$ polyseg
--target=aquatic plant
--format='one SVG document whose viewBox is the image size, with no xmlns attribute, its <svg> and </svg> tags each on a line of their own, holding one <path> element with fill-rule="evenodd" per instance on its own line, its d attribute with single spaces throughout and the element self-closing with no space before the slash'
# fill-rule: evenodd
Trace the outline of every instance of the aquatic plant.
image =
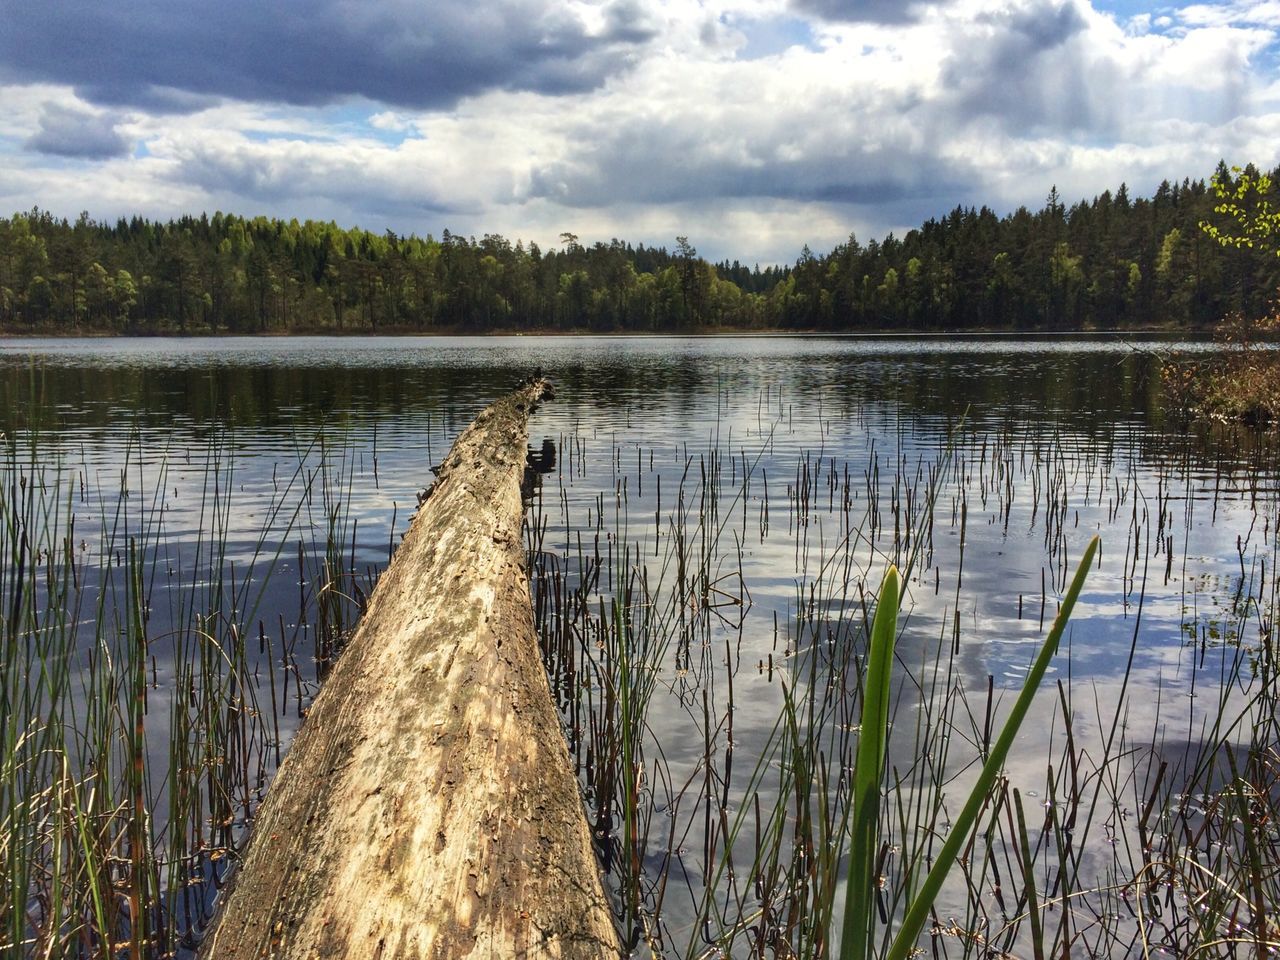
<svg viewBox="0 0 1280 960">
<path fill-rule="evenodd" d="M 891 566 L 881 587 L 871 637 L 854 783 L 848 881 L 844 914 L 841 960 L 863 960 L 868 954 L 874 934 L 874 891 L 878 886 L 875 877 L 873 853 L 878 838 L 881 779 L 887 746 L 889 686 L 900 594 L 898 572 Z M 1060 642 L 1099 545 L 1096 535 L 1086 548 L 1049 635 L 1031 667 L 1020 694 L 987 756 L 981 771 L 921 885 L 911 898 L 886 960 L 903 960 L 915 951 L 917 939 L 982 810 L 1001 775 L 1006 758 Z"/>
<path fill-rule="evenodd" d="M 1218 696 L 1177 763 L 1161 715 L 1145 734 L 1131 720 L 1130 670 L 1138 659 L 1149 586 L 1186 582 L 1195 500 L 1177 520 L 1184 452 L 1156 451 L 1155 489 L 1147 489 L 1104 440 L 1070 447 L 1057 433 L 984 426 L 962 433 L 948 458 L 872 457 L 862 472 L 801 450 L 786 484 L 776 479 L 777 460 L 763 453 L 676 450 L 671 481 L 648 449 L 605 449 L 613 493 L 585 496 L 586 522 L 573 519 L 574 484 L 589 477 L 590 445 L 582 435 L 562 437 L 563 473 L 535 499 L 529 530 L 536 618 L 606 873 L 615 886 L 621 927 L 636 949 L 654 956 L 908 956 L 920 946 L 941 955 L 1115 956 L 1137 945 L 1228 956 L 1272 937 L 1260 905 L 1276 905 L 1274 835 L 1232 827 L 1243 798 L 1267 821 L 1280 804 L 1268 742 L 1274 696 L 1275 543 L 1239 584 L 1239 599 L 1212 621 L 1186 586 L 1187 627 L 1205 647 L 1194 670 Z M 975 639 L 963 626 L 966 533 L 976 513 L 1001 529 L 1028 518 L 1048 557 L 1037 595 L 1015 594 L 1013 622 L 1043 631 L 1016 700 L 1005 707 L 992 677 L 983 691 L 964 688 L 957 658 Z M 1065 629 L 1088 569 L 1104 567 L 1096 539 L 1075 556 L 1071 546 L 1083 513 L 1100 516 L 1118 535 L 1103 589 L 1134 619 L 1129 658 L 1115 701 L 1077 702 Z M 886 646 L 869 638 L 892 632 L 905 585 L 873 599 L 864 589 L 874 570 L 900 565 L 918 595 L 943 596 L 938 539 L 947 538 L 955 587 L 933 644 L 899 640 L 884 671 Z M 767 551 L 772 528 L 796 566 L 795 593 L 782 613 L 746 558 L 749 550 Z M 1040 790 L 1011 743 L 1030 713 L 1048 744 Z M 619 651 L 645 680 L 644 695 L 621 709 Z M 1068 673 L 1032 712 L 1031 700 L 1052 662 Z M 762 692 L 777 691 L 775 719 L 761 729 Z M 747 655 L 760 674 L 749 694 L 739 668 Z M 1274 498 L 1260 488 L 1251 495 L 1264 516 Z M 1259 642 L 1243 645 L 1250 617 Z M 760 637 L 762 610 L 773 635 Z"/>
<path fill-rule="evenodd" d="M 0 469 L 0 772 L 0 951 L 12 956 L 165 957 L 193 946 L 211 914 L 214 897 L 337 637 L 351 617 L 326 599 L 357 579 L 342 558 L 342 488 L 333 481 L 329 452 L 303 443 L 294 468 L 262 513 L 256 539 L 245 545 L 237 517 L 234 444 L 225 436 L 211 441 L 198 468 L 193 530 L 169 519 L 173 498 L 194 495 L 175 477 L 186 458 L 146 455 L 135 433 L 115 468 L 102 472 L 68 462 L 53 437 L 34 432 L 8 435 Z M 291 588 L 281 581 L 293 537 L 299 554 Z M 324 500 L 325 526 L 306 522 L 311 499 Z M 119 485 L 94 483 L 103 472 Z"/>
</svg>

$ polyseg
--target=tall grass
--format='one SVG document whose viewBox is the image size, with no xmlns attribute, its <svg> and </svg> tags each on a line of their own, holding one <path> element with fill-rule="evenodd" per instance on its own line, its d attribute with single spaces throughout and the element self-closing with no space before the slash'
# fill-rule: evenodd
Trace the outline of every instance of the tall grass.
<svg viewBox="0 0 1280 960">
<path fill-rule="evenodd" d="M 897 569 L 891 566 L 880 590 L 871 637 L 861 720 L 861 731 L 854 776 L 848 881 L 844 908 L 842 960 L 862 960 L 868 955 L 874 936 L 875 891 L 878 886 L 873 856 L 878 838 L 881 784 L 887 746 L 890 676 L 901 593 Z M 908 903 L 901 924 L 886 955 L 889 960 L 903 960 L 915 951 L 918 937 L 1003 770 L 1004 763 L 1053 657 L 1057 654 L 1064 632 L 1100 543 L 1096 536 L 1088 545 L 1050 633 L 1030 669 L 1023 688 L 983 764 L 982 769 L 925 878 Z M 1028 902 L 1034 902 L 1034 882 L 1027 889 Z M 1025 828 L 1018 830 L 1025 856 Z"/>
<path fill-rule="evenodd" d="M 1274 940 L 1280 803 L 1275 747 L 1276 498 L 1256 483 L 1248 496 L 1265 552 L 1249 554 L 1245 536 L 1227 608 L 1210 615 L 1192 542 L 1205 511 L 1228 510 L 1223 466 L 1210 498 L 1188 495 L 1186 451 L 1155 451 L 1153 478 L 1143 480 L 1106 439 L 1074 446 L 1057 434 L 979 425 L 934 458 L 873 450 L 861 468 L 801 449 L 782 481 L 766 424 L 757 452 L 677 448 L 674 459 L 639 446 L 601 450 L 581 434 L 561 438 L 561 476 L 535 497 L 529 531 L 537 622 L 624 934 L 641 955 L 689 957 L 982 956 L 1262 955 Z M 976 518 L 1011 539 L 1020 520 L 1041 540 L 1047 562 L 1036 591 L 973 599 L 965 557 Z M 1181 603 L 1194 708 L 1152 709 L 1144 664 L 1150 590 Z M 1005 698 L 993 676 L 975 690 L 964 682 L 966 652 L 990 639 L 961 620 L 977 604 L 1002 605 L 1022 633 L 1038 635 L 1018 695 Z M 1074 645 L 1094 646 L 1101 602 L 1120 612 L 1132 638 L 1113 698 L 1073 679 Z M 889 633 L 898 608 L 867 588 L 895 563 L 905 572 L 895 593 L 909 620 L 894 649 L 870 637 Z M 786 604 L 766 595 L 781 559 L 794 561 L 794 593 Z M 1090 610 L 1071 636 L 1065 626 L 1092 568 Z M 1114 537 L 1108 550 L 1082 540 L 1083 516 Z M 602 462 L 610 493 L 575 499 Z M 1034 761 L 1016 735 L 1033 724 Z M 1030 705 L 1051 668 L 1058 678 Z"/>
<path fill-rule="evenodd" d="M 216 892 L 328 658 L 353 619 L 355 573 L 343 557 L 353 531 L 345 526 L 342 462 L 318 443 L 300 447 L 291 474 L 281 479 L 245 542 L 246 517 L 239 514 L 234 443 L 226 436 L 210 441 L 195 491 L 172 475 L 179 453 L 147 446 L 136 432 L 111 467 L 74 463 L 54 439 L 34 432 L 6 436 L 0 475 L 0 822 L 0 954 L 46 957 L 165 957 L 193 947 L 209 917 Z"/>
</svg>

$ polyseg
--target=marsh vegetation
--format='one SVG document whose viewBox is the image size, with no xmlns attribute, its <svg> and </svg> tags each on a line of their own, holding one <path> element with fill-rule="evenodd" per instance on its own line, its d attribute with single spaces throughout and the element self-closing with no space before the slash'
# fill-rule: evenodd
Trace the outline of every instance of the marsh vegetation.
<svg viewBox="0 0 1280 960">
<path fill-rule="evenodd" d="M 274 463 L 275 482 L 269 490 L 246 496 L 238 477 L 239 452 L 231 434 L 216 429 L 203 445 L 157 449 L 134 430 L 106 462 L 37 431 L 6 432 L 0 475 L 0 546 L 4 623 L 0 678 L 0 838 L 5 877 L 0 904 L 0 947 L 10 956 L 170 956 L 194 945 L 259 801 L 322 678 L 356 619 L 373 577 L 353 559 L 357 521 L 348 513 L 352 461 L 323 434 L 300 443 L 293 456 Z"/>
<path fill-rule="evenodd" d="M 925 920 L 918 946 L 936 956 L 1262 956 L 1277 940 L 1279 757 L 1276 753 L 1277 451 L 1273 438 L 1241 427 L 1184 427 L 1163 409 L 1158 361 L 1125 345 L 764 340 L 651 342 L 586 340 L 331 348 L 323 342 L 200 352 L 94 345 L 4 363 L 4 747 L 0 810 L 5 950 L 45 956 L 171 955 L 195 944 L 257 801 L 444 447 L 482 404 L 535 365 L 558 373 L 559 397 L 534 420 L 534 446 L 557 456 L 532 499 L 527 531 L 536 616 L 550 679 L 623 935 L 640 956 L 818 956 L 858 949 L 844 932 L 847 910 L 859 911 L 870 955 L 887 955 L 986 762 L 1094 534 L 1102 540 L 1044 683 Z M 848 880 L 854 777 L 865 712 L 867 643 L 889 566 L 903 574 L 882 773 L 867 883 Z M 134 430 L 112 429 L 130 408 Z"/>
<path fill-rule="evenodd" d="M 581 436 L 563 438 L 569 461 L 560 487 L 544 493 L 531 525 L 539 624 L 599 841 L 633 947 L 660 956 L 866 956 L 836 934 L 852 900 L 872 922 L 871 954 L 888 956 L 938 854 L 957 828 L 962 854 L 933 905 L 921 947 L 945 956 L 1261 955 L 1277 937 L 1270 915 L 1280 880 L 1274 815 L 1280 794 L 1275 722 L 1276 505 L 1271 448 L 1251 468 L 1213 476 L 1213 494 L 1190 472 L 1192 449 L 1168 450 L 1152 464 L 1109 439 L 957 419 L 920 442 L 900 423 L 888 458 L 873 446 L 860 463 L 798 448 L 790 472 L 770 475 L 762 466 L 788 429 L 787 411 L 759 396 L 765 418 L 731 451 L 715 440 L 700 450 L 595 447 L 610 465 L 612 493 L 574 497 L 593 445 Z M 906 618 L 893 671 L 888 757 L 870 884 L 845 883 L 855 796 L 854 763 L 866 738 L 868 637 L 880 577 L 893 565 L 904 570 Z M 1105 538 L 1077 616 L 1016 750 L 967 829 L 955 823 L 1061 598 L 1090 533 Z M 1249 525 L 1230 573 L 1208 574 L 1195 545 L 1224 485 L 1249 491 Z M 1041 551 L 1040 582 L 994 558 L 1033 537 Z M 971 568 L 995 562 L 1001 578 Z"/>
</svg>

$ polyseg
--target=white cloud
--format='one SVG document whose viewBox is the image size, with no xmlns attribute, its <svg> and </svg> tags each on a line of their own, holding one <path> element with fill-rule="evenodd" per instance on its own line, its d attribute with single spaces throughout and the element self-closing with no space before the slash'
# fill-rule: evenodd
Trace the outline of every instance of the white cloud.
<svg viewBox="0 0 1280 960">
<path fill-rule="evenodd" d="M 1178 19 L 1184 23 L 1194 27 L 1246 25 L 1256 25 L 1280 27 L 1280 3 L 1275 0 L 1236 0 L 1236 2 L 1216 4 L 1195 4 L 1182 8 L 1178 13 Z"/>
<path fill-rule="evenodd" d="M 0 197 L 16 208 L 38 204 L 107 217 L 135 212 L 168 215 L 219 207 L 246 213 L 331 217 L 377 230 L 506 234 L 549 244 L 565 229 L 589 242 L 614 238 L 671 245 L 676 234 L 688 235 L 705 255 L 764 262 L 793 259 L 805 242 L 822 251 L 856 230 L 864 239 L 944 213 L 958 203 L 990 205 L 999 211 L 1040 203 L 1052 183 L 1068 201 L 1128 182 L 1134 192 L 1150 191 L 1162 178 L 1205 177 L 1219 158 L 1274 164 L 1280 126 L 1280 86 L 1266 65 L 1276 49 L 1276 2 L 1183 8 L 1168 24 L 1147 15 L 1121 22 L 1079 0 L 961 0 L 917 9 L 912 23 L 801 20 L 786 0 L 613 0 L 607 4 L 577 0 L 561 12 L 587 36 L 623 37 L 635 59 L 576 92 L 486 89 L 447 108 L 418 110 L 365 99 L 306 109 L 225 99 L 177 116 L 136 109 L 126 117 L 88 111 L 120 136 L 145 144 L 146 156 L 85 163 L 60 158 L 52 164 L 20 147 L 41 130 L 42 104 L 87 110 L 66 85 L 3 87 L 7 112 L 0 128 Z M 784 31 L 776 43 L 761 42 L 760 29 Z"/>
<path fill-rule="evenodd" d="M 1132 36 L 1141 36 L 1149 33 L 1152 28 L 1152 16 L 1148 12 L 1130 17 L 1125 26 L 1126 32 Z"/>
<path fill-rule="evenodd" d="M 375 129 L 399 132 L 409 131 L 413 126 L 412 122 L 404 116 L 394 111 L 381 111 L 369 116 L 369 125 Z"/>
</svg>

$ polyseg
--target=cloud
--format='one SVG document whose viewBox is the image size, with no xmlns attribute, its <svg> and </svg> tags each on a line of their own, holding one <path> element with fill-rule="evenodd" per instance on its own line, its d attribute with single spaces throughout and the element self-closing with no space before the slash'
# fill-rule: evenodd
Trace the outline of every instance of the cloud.
<svg viewBox="0 0 1280 960">
<path fill-rule="evenodd" d="M 939 157 L 938 147 L 912 127 L 908 115 L 895 121 L 889 109 L 872 108 L 882 125 L 874 138 L 845 137 L 828 127 L 812 127 L 812 115 L 766 115 L 754 118 L 739 110 L 708 125 L 690 117 L 611 128 L 603 125 L 584 128 L 583 149 L 532 169 L 526 196 L 553 199 L 568 207 L 600 207 L 620 198 L 633 203 L 694 203 L 727 198 L 891 204 L 913 196 L 944 196 L 958 188 L 958 177 Z"/>
<path fill-rule="evenodd" d="M 899 0 L 792 0 L 792 8 L 798 12 L 830 21 L 859 22 L 872 22 L 884 24 L 906 24 L 918 20 L 925 4 L 918 2 L 903 2 Z"/>
<path fill-rule="evenodd" d="M 103 105 L 127 105 L 153 112 L 183 112 L 202 108 L 222 98 L 316 106 L 356 96 L 403 108 L 448 108 L 464 97 L 494 89 L 526 89 L 557 96 L 593 89 L 631 64 L 634 50 L 655 35 L 640 0 L 619 0 L 579 13 L 574 6 L 529 0 L 431 0 L 385 0 L 377 3 L 229 0 L 210 5 L 200 0 L 140 0 L 128 3 L 69 0 L 53 4 L 0 0 L 0 76 L 9 81 L 70 84 L 84 100 Z"/>
<path fill-rule="evenodd" d="M 887 45 L 875 50 L 840 46 L 830 49 L 794 46 L 761 60 L 696 60 L 681 49 L 650 59 L 624 81 L 595 96 L 551 131 L 559 142 L 530 163 L 521 198 L 551 200 L 575 209 L 617 202 L 691 204 L 725 198 L 867 203 L 877 196 L 887 202 L 954 189 L 956 180 L 940 161 L 936 133 L 918 124 L 915 112 L 927 95 L 928 73 Z"/>
<path fill-rule="evenodd" d="M 403 133 L 409 131 L 412 126 L 412 122 L 406 118 L 392 111 L 381 111 L 370 116 L 368 120 L 370 126 L 378 130 Z"/>
<path fill-rule="evenodd" d="M 1255 28 L 1208 27 L 1173 31 L 1163 34 L 1137 33 L 1094 11 L 1082 0 L 1028 0 L 1022 6 L 976 16 L 971 25 L 957 25 L 957 34 L 941 64 L 938 112 L 949 122 L 971 123 L 980 118 L 994 119 L 1003 130 L 1034 138 L 1046 133 L 1067 138 L 1087 137 L 1090 142 L 1124 142 L 1154 118 L 1224 123 L 1252 108 L 1248 102 L 1256 78 L 1252 59 L 1276 39 L 1271 32 Z"/>
<path fill-rule="evenodd" d="M 1235 2 L 1212 4 L 1196 4 L 1185 7 L 1178 11 L 1178 18 L 1185 23 L 1195 26 L 1253 25 L 1280 26 L 1280 3 L 1275 0 L 1235 0 Z"/>
<path fill-rule="evenodd" d="M 668 58 L 652 58 L 614 87 L 583 102 L 558 144 L 529 166 L 521 201 L 551 203 L 575 216 L 620 205 L 667 205 L 698 221 L 711 206 L 825 208 L 865 236 L 911 227 L 958 204 L 989 204 L 999 210 L 1040 203 L 1054 181 L 1069 199 L 1090 196 L 1129 180 L 1132 189 L 1151 189 L 1163 179 L 1206 175 L 1220 153 L 1239 154 L 1260 143 L 1264 162 L 1275 162 L 1264 136 L 1245 133 L 1238 120 L 1257 112 L 1263 89 L 1255 59 L 1276 37 L 1257 28 L 1190 28 L 1171 35 L 1137 36 L 1081 0 L 1018 0 L 995 9 L 976 0 L 957 0 L 906 25 L 826 25 L 811 48 L 788 47 L 763 63 L 698 60 L 681 51 Z M 841 237 L 808 237 L 814 247 Z"/>
<path fill-rule="evenodd" d="M 418 139 L 394 146 L 375 140 L 350 140 L 317 141 L 282 138 L 256 140 L 234 132 L 213 138 L 183 132 L 153 144 L 153 157 L 163 165 L 158 174 L 177 187 L 193 187 L 233 209 L 281 211 L 280 215 L 297 216 L 300 207 L 322 203 L 329 209 L 360 211 L 361 224 L 377 230 L 376 223 L 421 221 L 423 217 L 440 218 L 465 208 L 472 195 L 447 196 L 436 181 L 422 172 L 429 166 L 424 143 Z"/>
<path fill-rule="evenodd" d="M 660 29 L 651 12 L 638 0 L 615 0 L 604 9 L 604 34 L 616 42 L 639 44 L 645 43 L 657 35 Z"/>
<path fill-rule="evenodd" d="M 38 120 L 39 130 L 27 140 L 27 147 L 40 153 L 72 158 L 97 159 L 126 156 L 131 152 L 131 145 L 128 139 L 117 130 L 115 121 L 108 115 L 48 101 L 43 106 Z"/>
<path fill-rule="evenodd" d="M 979 15 L 965 32 L 964 43 L 955 43 L 941 67 L 940 84 L 955 102 L 948 107 L 960 116 L 996 115 L 1012 126 L 1034 129 L 1046 126 L 1074 129 L 1089 127 L 1099 119 L 1088 91 L 1091 83 L 1106 87 L 1111 79 L 1087 75 L 1083 69 L 1089 50 L 1099 39 L 1088 35 L 1085 17 L 1073 0 L 1037 0 L 1024 6 Z"/>
<path fill-rule="evenodd" d="M 21 27 L 0 37 L 0 79 L 26 78 L 0 88 L 0 202 L 109 216 L 139 212 L 163 216 L 213 209 L 326 219 L 401 232 L 501 233 L 551 246 L 565 229 L 590 242 L 615 238 L 668 245 L 686 234 L 704 255 L 766 263 L 792 260 L 804 244 L 823 251 L 856 231 L 863 240 L 908 229 L 961 203 L 1007 210 L 1041 203 L 1052 183 L 1069 202 L 1127 182 L 1135 195 L 1151 191 L 1162 179 L 1205 176 L 1220 157 L 1271 165 L 1280 137 L 1280 86 L 1272 67 L 1277 31 L 1266 23 L 1274 0 L 1163 10 L 1140 24 L 1077 0 L 955 0 L 915 5 L 907 17 L 864 3 L 858 16 L 817 0 L 501 0 L 488 4 L 320 1 L 304 16 L 299 0 L 271 7 L 235 0 L 197 14 L 191 0 L 131 0 L 129 18 L 109 5 L 66 0 L 89 25 L 69 26 L 63 4 L 41 14 L 57 22 L 45 27 L 11 0 L 0 0 L 0 10 Z M 101 148 L 52 165 L 35 148 L 91 142 L 96 128 Z M 96 104 L 129 103 L 127 124 L 77 98 L 72 88 Z M 143 148 L 128 157 L 119 152 L 120 130 Z M 14 52 L 16 31 L 44 53 Z"/>
</svg>

